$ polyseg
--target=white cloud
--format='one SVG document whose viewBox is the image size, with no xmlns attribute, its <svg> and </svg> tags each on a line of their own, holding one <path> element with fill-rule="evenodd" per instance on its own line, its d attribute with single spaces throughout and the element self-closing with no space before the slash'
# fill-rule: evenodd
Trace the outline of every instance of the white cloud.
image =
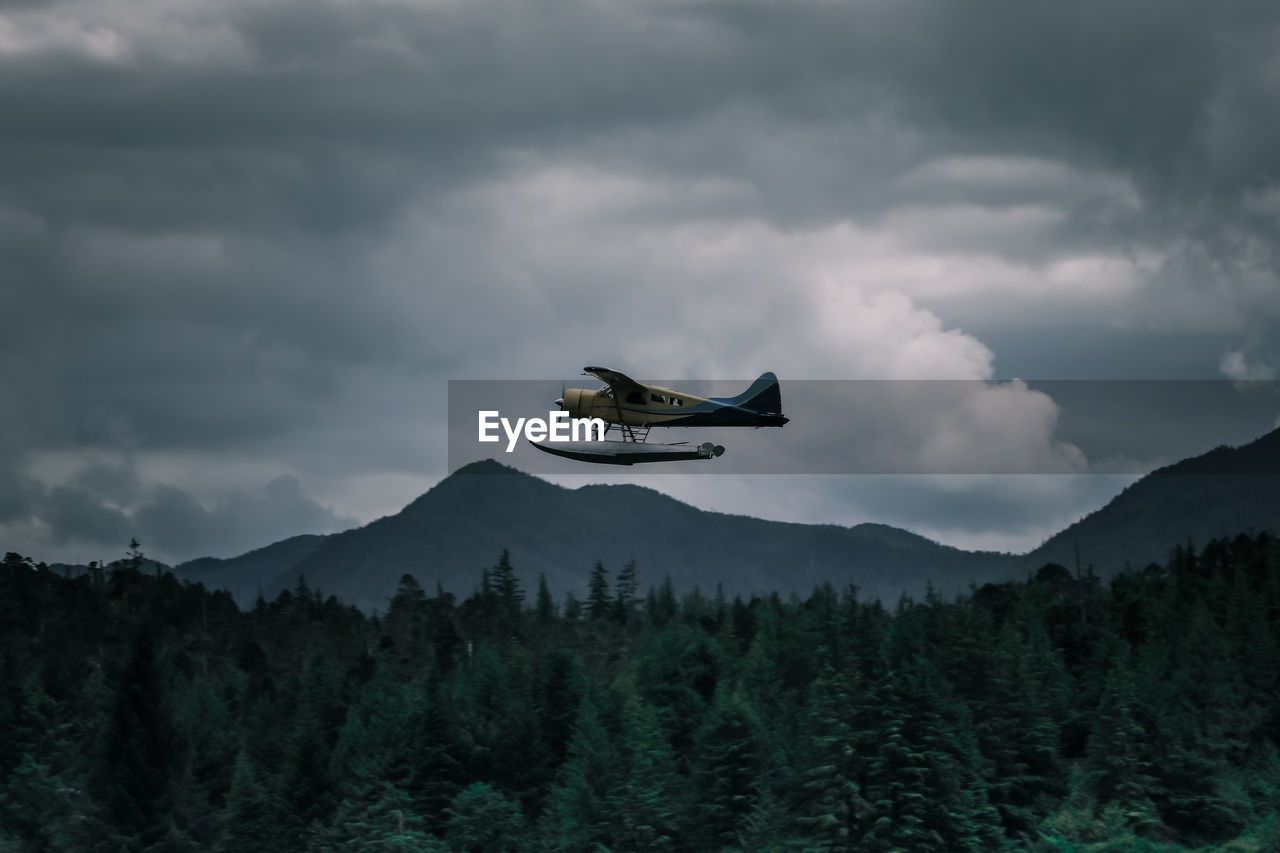
<svg viewBox="0 0 1280 853">
<path fill-rule="evenodd" d="M 556 165 L 469 190 L 443 208 L 423 210 L 415 228 L 386 246 L 379 265 L 383 275 L 409 276 L 426 267 L 451 269 L 458 254 L 481 262 L 485 273 L 471 273 L 475 312 L 500 301 L 509 309 L 493 322 L 545 329 L 561 358 L 626 358 L 652 375 L 722 377 L 753 375 L 766 367 L 806 378 L 978 378 L 990 374 L 991 354 L 979 341 L 945 325 L 893 285 L 860 265 L 859 251 L 878 252 L 877 238 L 847 226 L 784 230 L 752 217 L 728 215 L 751 191 L 735 183 L 658 181 Z M 481 247 L 502 247 L 497 254 Z"/>
<path fill-rule="evenodd" d="M 76 54 L 92 59 L 107 61 L 119 61 L 128 54 L 128 46 L 125 37 L 113 27 L 83 22 L 79 20 L 41 12 L 0 14 L 0 58 L 23 57 L 47 52 Z"/>
<path fill-rule="evenodd" d="M 1271 380 L 1276 378 L 1276 370 L 1267 364 L 1256 361 L 1251 361 L 1241 349 L 1228 349 L 1223 355 L 1218 368 L 1224 376 L 1237 381 L 1264 380 Z"/>
<path fill-rule="evenodd" d="M 474 312 L 487 324 L 485 341 L 511 334 L 527 348 L 528 358 L 508 357 L 508 379 L 544 364 L 543 379 L 591 362 L 608 364 L 643 378 L 694 379 L 749 377 L 767 368 L 782 376 L 790 408 L 800 414 L 764 457 L 769 470 L 935 472 L 1081 472 L 1089 466 L 1079 449 L 1054 439 L 1057 409 L 1051 398 L 1018 382 L 989 385 L 994 355 L 981 341 L 919 306 L 897 280 L 885 280 L 880 262 L 892 261 L 890 238 L 845 222 L 836 226 L 783 229 L 749 216 L 726 216 L 713 201 L 740 191 L 717 182 L 691 186 L 555 165 L 468 191 L 444 209 L 423 208 L 416 235 L 397 237 L 384 260 L 384 274 L 429 267 L 451 269 L 453 253 L 472 254 L 477 246 L 501 246 L 485 263 L 493 275 L 474 278 Z M 823 397 L 818 389 L 799 400 L 797 379 L 971 380 L 939 383 L 903 381 L 880 386 L 874 401 Z M 514 330 L 521 324 L 547 329 L 550 344 L 540 347 Z M 482 306 L 503 301 L 509 310 L 490 321 Z M 747 453 L 748 439 L 735 435 L 735 452 Z M 465 230 L 447 212 L 461 208 Z M 857 437 L 832 445 L 833 435 Z"/>
<path fill-rule="evenodd" d="M 1113 221 L 1136 215 L 1142 210 L 1141 196 L 1130 179 L 1119 173 L 1087 169 L 1064 161 L 1024 156 L 945 156 L 929 161 L 906 172 L 896 182 L 904 193 L 946 204 L 958 200 L 971 205 L 977 203 L 990 208 L 1046 208 L 1053 211 L 1055 221 L 1062 221 L 1068 213 L 1074 212 L 1091 218 Z"/>
<path fill-rule="evenodd" d="M 254 55 L 228 15 L 229 5 L 211 0 L 57 0 L 25 8 L 16 8 L 0 14 L 0 59 L 77 58 L 113 65 L 159 65 L 171 67 L 211 67 L 244 70 Z"/>
</svg>

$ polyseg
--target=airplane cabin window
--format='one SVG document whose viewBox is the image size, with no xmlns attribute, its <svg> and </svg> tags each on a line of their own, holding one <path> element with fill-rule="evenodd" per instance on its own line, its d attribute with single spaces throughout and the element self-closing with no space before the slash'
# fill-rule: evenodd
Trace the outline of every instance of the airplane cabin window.
<svg viewBox="0 0 1280 853">
<path fill-rule="evenodd" d="M 661 395 L 650 393 L 651 401 L 659 403 L 665 403 L 666 399 Z"/>
<path fill-rule="evenodd" d="M 639 392 L 631 392 L 626 399 L 626 403 L 643 404 L 644 402 L 643 395 Z"/>
</svg>

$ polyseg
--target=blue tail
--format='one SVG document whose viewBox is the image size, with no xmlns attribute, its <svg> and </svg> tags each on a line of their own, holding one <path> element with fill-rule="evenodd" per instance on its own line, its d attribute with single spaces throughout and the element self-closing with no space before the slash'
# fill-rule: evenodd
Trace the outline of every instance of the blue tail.
<svg viewBox="0 0 1280 853">
<path fill-rule="evenodd" d="M 759 377 L 745 392 L 727 401 L 736 406 L 765 414 L 782 414 L 780 389 L 777 377 L 771 372 L 766 372 Z"/>
</svg>

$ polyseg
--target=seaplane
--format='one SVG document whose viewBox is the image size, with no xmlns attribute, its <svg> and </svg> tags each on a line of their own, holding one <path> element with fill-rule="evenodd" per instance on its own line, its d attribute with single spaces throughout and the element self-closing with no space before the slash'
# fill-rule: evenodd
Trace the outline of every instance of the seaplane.
<svg viewBox="0 0 1280 853">
<path fill-rule="evenodd" d="M 586 366 L 583 372 L 605 383 L 598 389 L 565 389 L 554 403 L 572 419 L 602 419 L 610 431 L 617 431 L 619 439 L 549 443 L 530 442 L 541 450 L 562 457 L 593 463 L 625 465 L 648 462 L 711 459 L 723 455 L 724 447 L 709 441 L 695 447 L 686 442 L 649 444 L 646 440 L 652 427 L 782 427 L 790 420 L 782 414 L 780 389 L 777 377 L 771 372 L 764 373 L 741 394 L 728 398 L 706 398 L 660 386 L 640 383 L 618 371 L 598 366 Z"/>
</svg>

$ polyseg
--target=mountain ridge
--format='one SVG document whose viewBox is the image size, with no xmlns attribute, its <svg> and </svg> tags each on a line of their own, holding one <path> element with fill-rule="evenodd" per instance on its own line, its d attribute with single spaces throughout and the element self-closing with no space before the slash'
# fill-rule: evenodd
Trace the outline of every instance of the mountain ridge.
<svg viewBox="0 0 1280 853">
<path fill-rule="evenodd" d="M 1280 427 L 1240 447 L 1219 446 L 1202 454 L 1163 466 L 1126 487 L 1107 504 L 1081 518 L 1020 558 L 1020 568 L 1030 572 L 1050 561 L 1072 567 L 1077 558 L 1105 578 L 1127 567 L 1138 568 L 1167 561 L 1170 548 L 1188 542 L 1198 546 L 1220 536 L 1280 531 Z M 1177 519 L 1178 533 L 1175 537 L 1168 519 Z"/>
<path fill-rule="evenodd" d="M 530 595 L 542 574 L 556 597 L 585 595 L 587 575 L 598 560 L 614 573 L 630 560 L 638 564 L 642 588 L 670 576 L 678 589 L 723 587 L 727 595 L 774 591 L 804 595 L 821 582 L 858 586 L 862 594 L 893 602 L 902 592 L 919 596 L 928 583 L 944 595 L 960 592 L 975 584 L 1026 577 L 1050 561 L 1072 566 L 1077 553 L 1104 578 L 1128 566 L 1163 560 L 1174 544 L 1278 527 L 1280 512 L 1280 429 L 1238 448 L 1220 447 L 1161 468 L 1132 484 L 1106 504 L 1022 555 L 962 550 L 901 528 L 870 521 L 848 526 L 770 520 L 697 508 L 656 490 L 632 484 L 589 484 L 570 489 L 488 459 L 461 467 L 397 512 L 356 528 L 324 536 L 294 537 L 228 560 L 205 558 L 177 566 L 179 575 L 232 589 L 243 607 L 250 579 L 269 598 L 305 577 L 309 585 L 368 610 L 383 608 L 403 574 L 413 574 L 426 589 L 437 584 L 455 594 L 468 594 L 504 549 Z"/>
</svg>

